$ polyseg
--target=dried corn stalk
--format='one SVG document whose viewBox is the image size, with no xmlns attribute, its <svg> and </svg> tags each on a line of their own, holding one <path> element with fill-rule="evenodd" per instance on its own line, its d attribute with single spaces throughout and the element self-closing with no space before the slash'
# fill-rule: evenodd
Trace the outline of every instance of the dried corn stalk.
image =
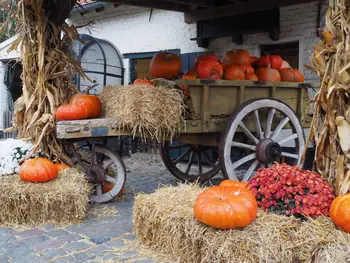
<svg viewBox="0 0 350 263">
<path fill-rule="evenodd" d="M 319 75 L 321 79 L 321 88 L 315 98 L 315 113 L 312 124 L 309 139 L 314 139 L 316 143 L 316 151 L 315 162 L 317 171 L 327 178 L 329 182 L 333 184 L 338 194 L 343 194 L 350 191 L 350 102 L 349 96 L 350 92 L 350 38 L 349 34 L 350 26 L 350 0 L 329 0 L 329 8 L 326 14 L 326 24 L 323 34 L 323 39 L 314 46 L 314 52 L 311 58 L 313 68 Z"/>
<path fill-rule="evenodd" d="M 69 56 L 68 45 L 72 39 L 78 39 L 78 33 L 74 26 L 69 26 L 65 23 L 60 26 L 56 26 L 48 21 L 44 6 L 46 0 L 18 0 L 16 13 L 17 27 L 19 37 L 11 46 L 10 50 L 14 50 L 20 47 L 22 63 L 23 63 L 23 94 L 15 104 L 15 116 L 13 121 L 14 127 L 18 130 L 20 138 L 27 139 L 35 143 L 34 150 L 40 149 L 45 152 L 47 156 L 53 160 L 68 160 L 68 157 L 63 154 L 61 142 L 56 139 L 54 131 L 55 123 L 54 115 L 57 107 L 62 104 L 67 102 L 72 92 L 75 88 L 72 84 L 71 81 L 74 70 L 78 70 L 80 74 L 84 75 L 73 59 Z"/>
</svg>

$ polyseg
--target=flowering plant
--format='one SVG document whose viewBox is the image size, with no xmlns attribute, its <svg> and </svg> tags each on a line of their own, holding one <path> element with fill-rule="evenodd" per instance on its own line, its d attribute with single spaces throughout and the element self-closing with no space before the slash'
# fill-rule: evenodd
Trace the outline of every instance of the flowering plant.
<svg viewBox="0 0 350 263">
<path fill-rule="evenodd" d="M 316 217 L 322 215 L 328 216 L 331 203 L 335 197 L 332 186 L 322 178 L 319 174 L 296 167 L 291 166 L 284 164 L 276 164 L 271 167 L 264 169 L 259 169 L 257 173 L 249 182 L 247 187 L 252 191 L 256 198 L 260 207 L 265 211 L 275 212 L 279 214 L 301 216 L 305 216 Z"/>
</svg>

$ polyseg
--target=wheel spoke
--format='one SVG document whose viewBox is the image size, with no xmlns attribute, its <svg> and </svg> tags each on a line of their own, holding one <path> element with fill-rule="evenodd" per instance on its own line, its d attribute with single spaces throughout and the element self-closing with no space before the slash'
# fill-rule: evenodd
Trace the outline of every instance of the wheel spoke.
<svg viewBox="0 0 350 263">
<path fill-rule="evenodd" d="M 281 156 L 282 155 L 283 156 L 292 158 L 297 160 L 299 156 L 297 154 L 293 154 L 285 152 L 282 152 Z"/>
<path fill-rule="evenodd" d="M 255 169 L 259 166 L 260 162 L 258 159 L 254 161 L 251 165 L 247 171 L 244 176 L 243 181 L 247 182 L 251 177 L 251 176 Z"/>
<path fill-rule="evenodd" d="M 289 121 L 290 119 L 287 117 L 285 117 L 277 126 L 275 130 L 271 136 L 271 139 L 274 140 L 276 139 L 279 134 L 285 126 Z"/>
<path fill-rule="evenodd" d="M 254 151 L 256 150 L 256 146 L 252 145 L 250 145 L 238 142 L 233 141 L 232 143 L 232 147 L 235 147 L 249 149 Z"/>
<path fill-rule="evenodd" d="M 188 145 L 182 144 L 178 144 L 180 145 L 169 146 L 169 151 L 183 148 L 187 146 Z"/>
<path fill-rule="evenodd" d="M 258 110 L 255 110 L 253 115 L 254 117 L 255 126 L 257 135 L 260 140 L 262 140 L 264 138 L 262 130 L 260 121 L 259 116 Z"/>
<path fill-rule="evenodd" d="M 173 163 L 173 165 L 179 164 L 178 163 L 182 160 L 183 160 L 184 157 L 190 152 L 190 148 L 188 149 L 177 158 Z"/>
<path fill-rule="evenodd" d="M 104 170 L 105 169 L 107 169 L 114 163 L 111 159 L 109 162 L 105 162 L 103 165 Z"/>
<path fill-rule="evenodd" d="M 202 174 L 202 166 L 201 157 L 201 153 L 197 153 L 197 160 L 198 162 L 199 176 L 203 175 Z"/>
<path fill-rule="evenodd" d="M 260 143 L 259 142 L 259 141 L 248 129 L 244 124 L 243 122 L 240 122 L 239 126 L 245 134 L 250 140 L 256 144 Z"/>
<path fill-rule="evenodd" d="M 189 160 L 185 173 L 187 176 L 189 174 L 190 170 L 191 167 L 193 162 L 194 152 L 191 152 Z"/>
<path fill-rule="evenodd" d="M 289 141 L 294 140 L 298 138 L 298 135 L 297 134 L 293 134 L 289 136 L 280 140 L 280 141 L 277 142 L 281 145 L 282 145 Z"/>
<path fill-rule="evenodd" d="M 274 116 L 276 111 L 275 109 L 271 109 L 268 114 L 268 116 L 265 129 L 265 138 L 270 138 L 271 129 Z"/>
<path fill-rule="evenodd" d="M 100 184 L 99 183 L 96 187 L 96 194 L 97 196 L 101 196 L 103 194 L 102 191 L 102 185 Z"/>
<path fill-rule="evenodd" d="M 105 180 L 114 184 L 116 184 L 117 180 L 117 179 L 108 175 L 105 177 Z"/>
<path fill-rule="evenodd" d="M 214 162 L 207 152 L 205 150 L 203 153 L 205 156 L 207 160 L 208 161 L 210 166 L 213 167 L 214 167 Z"/>
<path fill-rule="evenodd" d="M 232 169 L 235 170 L 235 169 L 249 161 L 250 161 L 256 158 L 256 153 L 253 153 L 233 163 L 232 164 Z"/>
</svg>

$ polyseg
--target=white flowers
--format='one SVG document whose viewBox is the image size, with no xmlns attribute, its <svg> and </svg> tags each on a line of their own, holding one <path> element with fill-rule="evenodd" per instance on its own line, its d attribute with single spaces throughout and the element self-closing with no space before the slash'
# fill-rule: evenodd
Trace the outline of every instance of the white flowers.
<svg viewBox="0 0 350 263">
<path fill-rule="evenodd" d="M 24 159 L 26 155 L 30 152 L 33 146 L 33 144 L 31 143 L 13 139 L 9 139 L 1 141 L 0 142 L 0 175 L 6 175 L 15 173 L 19 173 L 19 161 Z"/>
</svg>

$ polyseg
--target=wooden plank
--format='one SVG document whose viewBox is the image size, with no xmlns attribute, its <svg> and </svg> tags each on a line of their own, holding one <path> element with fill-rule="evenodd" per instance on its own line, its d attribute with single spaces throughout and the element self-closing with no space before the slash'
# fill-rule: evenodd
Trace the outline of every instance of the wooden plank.
<svg viewBox="0 0 350 263">
<path fill-rule="evenodd" d="M 197 22 L 201 20 L 205 20 L 220 17 L 230 16 L 239 14 L 250 13 L 261 11 L 293 5 L 311 2 L 314 2 L 311 0 L 264 0 L 266 1 L 258 0 L 248 0 L 248 1 L 230 4 L 217 6 L 217 7 L 201 9 L 202 10 L 197 10 L 185 13 L 185 23 L 193 23 Z"/>
<path fill-rule="evenodd" d="M 114 2 L 119 4 L 123 4 L 127 5 L 144 7 L 148 8 L 152 8 L 164 10 L 179 12 L 186 12 L 191 10 L 191 7 L 188 5 L 163 1 L 161 0 L 154 0 L 150 1 L 144 0 L 106 0 L 103 2 Z"/>
<path fill-rule="evenodd" d="M 207 85 L 206 84 L 203 88 L 202 92 L 201 101 L 201 107 L 202 125 L 203 129 L 204 127 L 204 132 L 208 132 L 209 127 L 209 121 L 210 117 L 209 112 L 209 86 Z"/>
</svg>

